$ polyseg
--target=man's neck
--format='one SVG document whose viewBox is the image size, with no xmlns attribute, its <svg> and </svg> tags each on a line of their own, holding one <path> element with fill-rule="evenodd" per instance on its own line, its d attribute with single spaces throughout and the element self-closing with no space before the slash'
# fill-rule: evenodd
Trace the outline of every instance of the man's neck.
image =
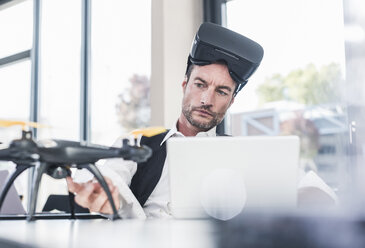
<svg viewBox="0 0 365 248">
<path fill-rule="evenodd" d="M 191 125 L 187 120 L 183 114 L 182 113 L 179 119 L 178 118 L 177 126 L 177 130 L 183 134 L 185 136 L 195 136 L 200 132 L 202 131 Z"/>
</svg>

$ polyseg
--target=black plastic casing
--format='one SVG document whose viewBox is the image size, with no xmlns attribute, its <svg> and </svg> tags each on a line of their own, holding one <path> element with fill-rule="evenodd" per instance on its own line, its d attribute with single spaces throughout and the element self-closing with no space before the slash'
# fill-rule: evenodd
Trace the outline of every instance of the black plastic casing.
<svg viewBox="0 0 365 248">
<path fill-rule="evenodd" d="M 264 51 L 261 45 L 254 41 L 242 35 L 216 24 L 210 23 L 203 23 L 200 27 L 194 39 L 188 61 L 188 64 L 191 63 L 199 65 L 205 65 L 222 60 L 226 62 L 231 76 L 237 83 L 242 84 L 239 88 L 237 92 L 244 86 L 249 78 L 256 70 L 260 64 L 264 54 Z"/>
</svg>

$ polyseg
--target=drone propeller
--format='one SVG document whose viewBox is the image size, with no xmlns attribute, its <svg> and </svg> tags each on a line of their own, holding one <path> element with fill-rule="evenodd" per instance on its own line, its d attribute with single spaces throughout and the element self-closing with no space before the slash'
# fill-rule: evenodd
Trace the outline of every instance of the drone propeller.
<svg viewBox="0 0 365 248">
<path fill-rule="evenodd" d="M 50 127 L 50 126 L 42 124 L 35 122 L 18 121 L 8 120 L 0 119 L 0 127 L 6 127 L 17 126 L 21 126 L 22 128 L 22 130 L 26 130 L 26 127 L 41 128 L 43 128 Z M 4 143 L 0 141 L 0 144 L 2 144 Z"/>
<path fill-rule="evenodd" d="M 6 127 L 15 126 L 17 125 L 22 126 L 23 131 L 28 125 L 28 127 L 39 128 L 44 128 L 49 126 L 41 124 L 34 122 L 17 121 L 5 120 L 1 120 L 0 118 L 0 127 Z"/>
</svg>

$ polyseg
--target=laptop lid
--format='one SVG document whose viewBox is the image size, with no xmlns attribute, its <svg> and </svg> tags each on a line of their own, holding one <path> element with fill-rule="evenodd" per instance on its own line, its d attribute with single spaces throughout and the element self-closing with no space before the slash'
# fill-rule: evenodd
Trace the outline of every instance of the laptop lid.
<svg viewBox="0 0 365 248">
<path fill-rule="evenodd" d="M 6 197 L 5 198 L 3 205 L 0 211 L 0 214 L 24 214 L 26 213 L 20 199 L 18 194 L 14 186 L 15 185 L 12 185 L 9 190 Z M 2 190 L 7 178 L 9 174 L 10 173 L 6 170 L 0 170 L 0 190 Z"/>
<path fill-rule="evenodd" d="M 167 159 L 169 167 L 171 210 L 174 217 L 181 218 L 198 218 L 211 216 L 221 219 L 230 219 L 242 211 L 282 211 L 295 208 L 297 201 L 297 181 L 299 150 L 299 138 L 295 136 L 279 136 L 275 137 L 263 136 L 251 137 L 197 137 L 175 138 L 169 139 L 167 144 L 168 154 Z"/>
</svg>

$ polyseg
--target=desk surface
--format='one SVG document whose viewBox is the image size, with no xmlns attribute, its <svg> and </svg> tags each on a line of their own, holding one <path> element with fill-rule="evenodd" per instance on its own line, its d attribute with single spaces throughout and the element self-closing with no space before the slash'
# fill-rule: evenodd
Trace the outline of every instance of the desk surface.
<svg viewBox="0 0 365 248">
<path fill-rule="evenodd" d="M 81 247 L 144 247 L 160 248 L 169 247 L 191 247 L 208 248 L 221 247 L 227 248 L 246 247 L 280 248 L 285 247 L 310 248 L 318 247 L 325 248 L 341 248 L 345 247 L 358 248 L 365 248 L 365 221 L 361 218 L 353 218 L 355 216 L 341 215 L 337 212 L 331 213 L 322 211 L 315 214 L 287 214 L 283 215 L 251 214 L 244 214 L 229 221 L 190 220 L 168 219 L 134 220 L 123 220 L 111 221 L 103 219 L 90 219 L 68 220 L 64 219 L 52 220 L 37 220 L 33 222 L 28 222 L 24 220 L 6 220 L 0 221 L 0 248 L 4 243 L 3 238 L 33 247 L 70 247 L 74 248 Z M 22 246 L 8 245 L 5 247 L 24 247 Z"/>
<path fill-rule="evenodd" d="M 215 234 L 214 228 L 208 220 L 175 220 L 171 219 L 167 220 L 124 220 L 110 221 L 102 219 L 96 219 L 92 220 L 39 220 L 32 222 L 28 222 L 24 220 L 9 220 L 0 222 L 0 238 L 14 241 L 36 247 L 160 247 L 197 247 L 202 248 L 215 246 L 214 238 Z"/>
</svg>

